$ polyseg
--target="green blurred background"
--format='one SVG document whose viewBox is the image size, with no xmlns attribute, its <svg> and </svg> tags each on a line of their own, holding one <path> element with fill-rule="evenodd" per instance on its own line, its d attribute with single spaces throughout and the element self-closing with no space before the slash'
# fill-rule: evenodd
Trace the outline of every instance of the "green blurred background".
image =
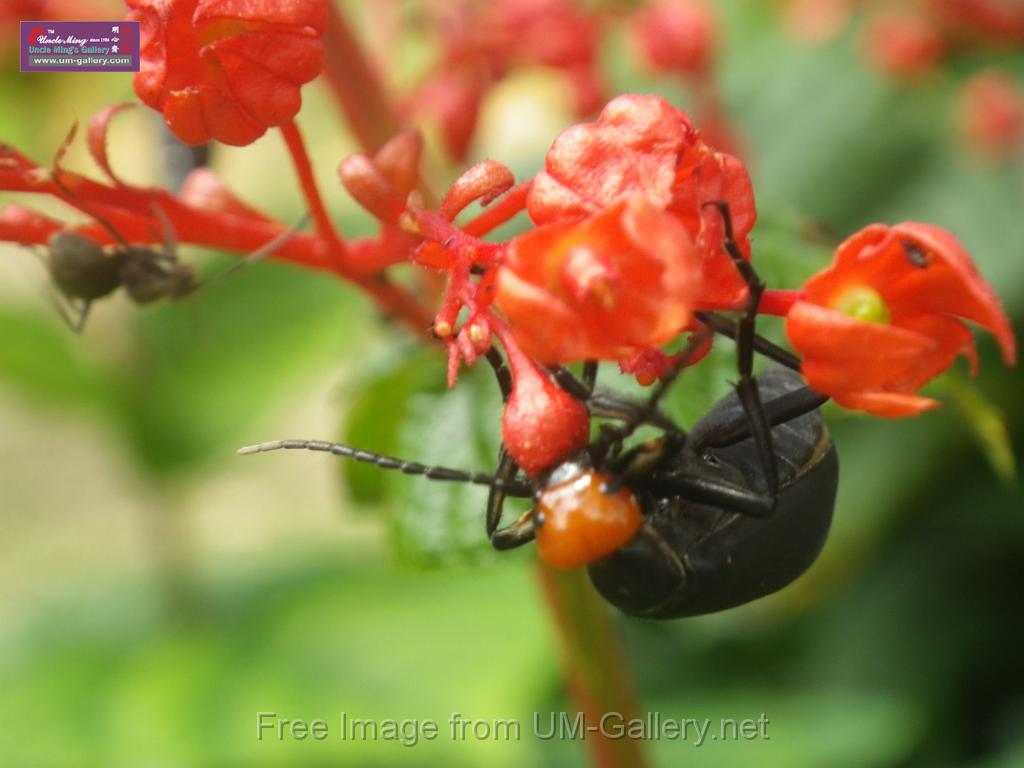
<svg viewBox="0 0 1024 768">
<path fill-rule="evenodd" d="M 494 456 L 499 400 L 485 371 L 471 372 L 452 393 L 443 387 L 443 361 L 382 322 L 361 295 L 321 274 L 265 263 L 186 301 L 140 310 L 120 298 L 98 304 L 82 337 L 71 335 L 47 303 L 44 268 L 30 250 L 2 244 L 0 256 L 0 766 L 391 765 L 586 765 L 580 743 L 537 740 L 528 734 L 532 714 L 569 710 L 555 632 L 538 592 L 530 551 L 495 557 L 483 538 L 481 491 L 392 477 L 304 453 L 236 458 L 238 445 L 278 437 L 336 437 L 426 462 L 486 469 Z M 962 366 L 931 388 L 948 405 L 912 421 L 884 422 L 827 411 L 843 465 L 834 531 L 819 562 L 795 585 L 768 599 L 719 615 L 665 624 L 618 619 L 643 710 L 671 718 L 768 718 L 768 740 L 650 743 L 654 765 L 787 766 L 1024 766 L 1024 662 L 1021 654 L 1024 499 L 999 450 L 1000 411 L 1018 454 L 1024 432 L 1021 373 L 1001 367 L 994 344 L 982 339 L 982 375 L 971 382 Z M 806 235 L 810 221 L 842 236 L 869 222 L 913 219 L 941 224 L 961 238 L 1024 331 L 1024 177 L 1019 157 L 999 166 L 980 162 L 963 148 L 952 118 L 958 90 L 969 73 L 995 63 L 1024 75 L 1024 55 L 970 53 L 911 87 L 880 79 L 863 64 L 853 30 L 825 47 L 804 48 L 785 37 L 768 2 L 720 2 L 725 40 L 716 77 L 747 148 L 761 214 L 754 259 L 772 287 L 791 287 L 827 261 L 829 248 Z M 46 165 L 74 118 L 84 121 L 103 104 L 134 99 L 128 74 L 21 75 L 9 52 L 0 75 L 0 137 Z M 507 161 L 520 177 L 535 172 L 556 133 L 571 122 L 563 83 L 541 70 L 518 71 L 490 96 L 472 156 Z M 273 132 L 245 150 L 217 146 L 212 165 L 244 199 L 291 221 L 302 212 L 282 141 Z M 256 711 L 327 721 L 335 735 L 338 717 L 435 719 L 443 735 L 413 748 L 387 742 L 256 740 Z M 337 162 L 355 149 L 322 85 L 312 84 L 300 117 L 328 205 L 347 234 L 369 233 L 372 226 L 334 182 Z M 133 183 L 162 183 L 159 119 L 141 108 L 116 120 L 111 135 L 113 164 Z M 671 407 L 689 423 L 728 387 L 731 348 L 723 343 L 711 361 L 683 377 Z M 686 106 L 685 88 L 639 70 L 618 30 L 609 39 L 603 62 L 615 91 L 659 92 Z M 454 712 L 472 719 L 520 719 L 525 738 L 511 742 L 444 738 Z M 413 71 L 430 52 L 430 40 L 413 32 L 399 64 Z M 181 249 L 207 275 L 224 268 L 229 257 Z M 82 146 L 74 147 L 68 167 L 97 173 Z M 1 196 L 60 216 L 69 212 L 55 203 Z"/>
</svg>

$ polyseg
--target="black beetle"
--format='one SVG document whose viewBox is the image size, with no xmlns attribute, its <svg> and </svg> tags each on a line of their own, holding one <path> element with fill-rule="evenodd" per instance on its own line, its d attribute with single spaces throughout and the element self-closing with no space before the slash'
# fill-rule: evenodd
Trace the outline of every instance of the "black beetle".
<svg viewBox="0 0 1024 768">
<path fill-rule="evenodd" d="M 818 409 L 773 426 L 772 441 L 779 470 L 778 500 L 767 516 L 731 511 L 713 503 L 702 503 L 677 492 L 680 477 L 703 477 L 722 481 L 759 493 L 768 493 L 768 484 L 752 437 L 728 444 L 730 433 L 746 416 L 734 392 L 718 402 L 694 427 L 680 445 L 667 435 L 646 451 L 660 453 L 649 472 L 629 482 L 645 514 L 645 523 L 633 541 L 588 568 L 591 582 L 606 599 L 628 615 L 664 619 L 701 615 L 734 607 L 775 592 L 793 581 L 813 563 L 823 546 L 831 524 L 838 479 L 838 456 Z M 769 403 L 804 386 L 801 377 L 788 369 L 775 368 L 756 378 L 763 398 Z"/>
</svg>

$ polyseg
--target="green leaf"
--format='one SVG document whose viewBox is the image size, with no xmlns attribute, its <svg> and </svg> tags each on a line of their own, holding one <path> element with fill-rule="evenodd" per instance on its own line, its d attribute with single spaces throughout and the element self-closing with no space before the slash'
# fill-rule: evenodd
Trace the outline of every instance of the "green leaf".
<svg viewBox="0 0 1024 768">
<path fill-rule="evenodd" d="M 1006 487 L 1015 484 L 1017 477 L 1015 457 L 1004 414 L 993 402 L 986 397 L 976 384 L 952 369 L 941 379 L 933 387 L 946 394 L 963 417 L 971 433 L 996 476 Z"/>
<path fill-rule="evenodd" d="M 421 346 L 401 348 L 360 372 L 356 381 L 348 387 L 348 407 L 341 441 L 355 447 L 389 455 L 399 455 L 401 451 L 400 433 L 409 411 L 409 400 L 419 393 L 441 394 L 446 391 L 444 359 L 434 350 L 427 350 Z M 388 472 L 371 465 L 354 461 L 339 461 L 338 468 L 342 484 L 358 504 L 377 504 L 386 500 Z"/>
<path fill-rule="evenodd" d="M 409 400 L 407 417 L 401 425 L 398 444 L 401 457 L 463 470 L 492 472 L 495 466 L 500 437 L 501 403 L 492 372 L 484 362 L 469 371 L 463 371 L 457 386 L 451 391 L 417 393 Z M 429 481 L 421 478 L 389 477 L 388 485 L 395 502 L 391 523 L 397 552 L 404 560 L 430 565 L 438 565 L 489 559 L 492 551 L 485 533 L 484 518 L 487 488 L 461 483 Z"/>
<path fill-rule="evenodd" d="M 124 431 L 143 465 L 153 473 L 178 472 L 211 457 L 230 453 L 238 445 L 255 440 L 252 424 L 305 376 L 333 364 L 343 363 L 370 329 L 367 305 L 345 286 L 325 274 L 297 270 L 293 266 L 265 263 L 183 301 L 140 310 L 135 350 L 118 371 L 117 411 Z"/>
</svg>

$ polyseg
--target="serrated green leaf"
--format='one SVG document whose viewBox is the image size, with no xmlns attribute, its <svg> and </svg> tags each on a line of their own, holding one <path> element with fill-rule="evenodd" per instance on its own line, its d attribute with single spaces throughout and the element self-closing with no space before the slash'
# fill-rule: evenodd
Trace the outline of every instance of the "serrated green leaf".
<svg viewBox="0 0 1024 768">
<path fill-rule="evenodd" d="M 411 458 L 426 464 L 438 464 L 457 469 L 490 472 L 495 467 L 501 415 L 500 399 L 490 370 L 482 364 L 473 370 L 464 372 L 455 389 L 438 393 L 420 392 L 408 401 L 408 414 L 399 431 L 399 451 L 402 458 Z M 483 527 L 487 488 L 461 483 L 436 482 L 413 478 L 389 477 L 388 483 L 395 500 L 392 522 L 392 530 L 397 551 L 403 559 L 422 564 L 436 565 L 479 560 L 492 552 Z"/>
</svg>

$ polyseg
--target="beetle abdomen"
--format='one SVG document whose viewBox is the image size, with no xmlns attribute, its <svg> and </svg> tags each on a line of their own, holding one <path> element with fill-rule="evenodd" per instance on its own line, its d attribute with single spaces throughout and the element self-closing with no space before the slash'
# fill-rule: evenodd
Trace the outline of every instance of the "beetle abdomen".
<svg viewBox="0 0 1024 768">
<path fill-rule="evenodd" d="M 629 615 L 666 619 L 700 615 L 734 607 L 775 592 L 793 581 L 813 563 L 824 545 L 831 523 L 838 477 L 838 459 L 819 412 L 815 410 L 771 429 L 780 482 L 777 504 L 769 517 L 754 517 L 675 497 L 642 496 L 646 516 L 645 525 L 633 541 L 589 568 L 590 578 L 600 594 Z M 734 394 L 720 401 L 695 427 L 683 451 L 665 459 L 661 471 L 704 476 L 759 492 L 767 491 L 766 477 L 751 437 L 724 448 L 705 449 L 721 425 L 734 421 L 740 407 Z M 776 368 L 758 378 L 763 400 L 769 400 L 803 385 L 798 374 Z"/>
</svg>

